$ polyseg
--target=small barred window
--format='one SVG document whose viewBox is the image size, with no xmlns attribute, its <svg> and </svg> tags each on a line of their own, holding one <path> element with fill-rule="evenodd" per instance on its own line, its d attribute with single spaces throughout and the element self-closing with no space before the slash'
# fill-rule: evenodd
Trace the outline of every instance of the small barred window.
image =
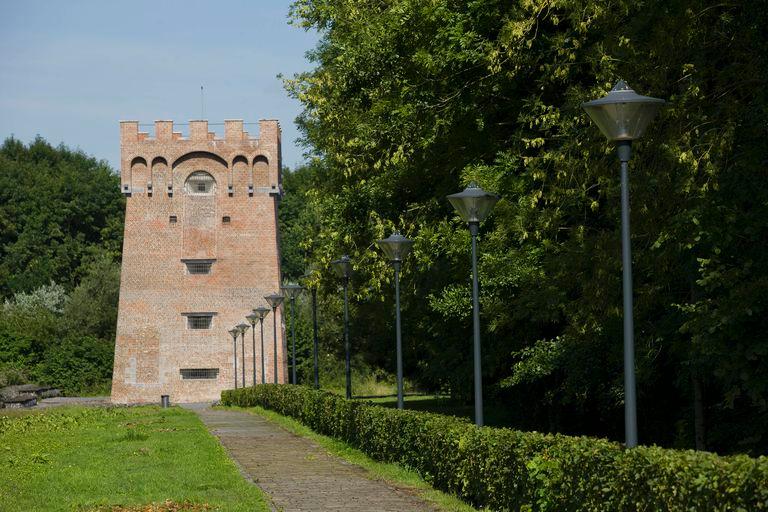
<svg viewBox="0 0 768 512">
<path fill-rule="evenodd" d="M 208 260 L 201 260 L 197 261 L 185 261 L 188 276 L 189 275 L 206 275 L 211 274 L 212 261 Z"/>
<path fill-rule="evenodd" d="M 201 329 L 210 329 L 212 322 L 212 315 L 187 315 L 187 323 L 188 329 L 198 330 Z"/>
<path fill-rule="evenodd" d="M 194 369 L 180 369 L 181 378 L 185 380 L 192 380 L 215 379 L 218 377 L 219 369 L 217 368 L 204 368 L 202 369 L 196 368 Z"/>
</svg>

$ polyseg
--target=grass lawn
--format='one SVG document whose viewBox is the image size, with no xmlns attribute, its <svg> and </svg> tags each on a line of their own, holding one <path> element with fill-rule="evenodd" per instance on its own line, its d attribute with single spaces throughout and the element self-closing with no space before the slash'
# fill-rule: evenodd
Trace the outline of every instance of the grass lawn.
<svg viewBox="0 0 768 512">
<path fill-rule="evenodd" d="M 277 413 L 257 406 L 248 408 L 226 407 L 228 409 L 244 410 L 261 416 L 279 425 L 297 435 L 310 439 L 323 448 L 329 453 L 366 469 L 371 478 L 380 479 L 391 483 L 397 486 L 405 486 L 416 490 L 418 495 L 441 511 L 450 512 L 476 512 L 476 509 L 455 497 L 434 489 L 414 471 L 392 463 L 383 463 L 374 460 L 361 451 L 339 440 L 319 434 L 295 420 Z"/>
<path fill-rule="evenodd" d="M 0 414 L 0 511 L 14 511 L 131 510 L 121 508 L 169 501 L 187 505 L 180 508 L 143 508 L 135 510 L 192 510 L 267 511 L 268 507 L 260 490 L 246 481 L 215 438 L 210 435 L 194 413 L 177 407 L 163 409 L 153 407 L 87 408 L 77 407 L 50 409 L 29 414 L 9 415 Z"/>
</svg>

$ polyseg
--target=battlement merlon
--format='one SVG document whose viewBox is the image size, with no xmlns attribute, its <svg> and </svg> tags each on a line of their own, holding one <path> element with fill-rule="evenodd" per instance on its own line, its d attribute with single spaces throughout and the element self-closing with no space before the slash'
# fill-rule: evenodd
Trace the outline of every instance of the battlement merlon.
<svg viewBox="0 0 768 512">
<path fill-rule="evenodd" d="M 244 129 L 244 120 L 224 120 L 224 139 L 217 138 L 215 132 L 209 132 L 207 120 L 192 120 L 188 122 L 189 132 L 188 138 L 182 137 L 180 132 L 174 132 L 173 121 L 169 120 L 158 120 L 154 122 L 154 138 L 147 132 L 139 131 L 139 121 L 120 121 L 120 137 L 121 145 L 128 145 L 146 141 L 191 141 L 198 142 L 217 141 L 221 140 L 233 143 L 251 141 L 255 142 L 261 141 L 279 144 L 280 140 L 280 128 L 279 121 L 272 119 L 260 119 L 259 124 L 259 138 L 252 138 Z"/>
</svg>

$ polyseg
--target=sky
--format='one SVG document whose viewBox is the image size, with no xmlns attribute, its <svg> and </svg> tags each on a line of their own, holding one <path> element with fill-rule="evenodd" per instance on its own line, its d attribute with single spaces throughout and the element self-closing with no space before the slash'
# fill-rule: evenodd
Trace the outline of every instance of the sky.
<svg viewBox="0 0 768 512">
<path fill-rule="evenodd" d="M 283 163 L 293 168 L 303 161 L 302 149 L 295 140 L 299 137 L 294 121 L 300 110 L 300 103 L 288 97 L 277 74 L 289 76 L 312 68 L 304 54 L 316 45 L 318 34 L 288 24 L 289 0 L 211 1 L 184 0 L 80 1 L 0 0 L 0 141 L 12 135 L 27 143 L 38 134 L 57 146 L 60 142 L 100 159 L 106 159 L 115 170 L 119 169 L 119 120 L 135 120 L 149 124 L 162 119 L 180 122 L 203 118 L 212 123 L 234 118 L 256 123 L 260 119 L 280 119 L 283 134 Z M 223 126 L 211 126 L 211 130 L 223 134 Z M 252 134 L 257 132 L 257 125 L 245 126 Z M 204 102 L 201 106 L 201 84 L 204 88 Z"/>
</svg>

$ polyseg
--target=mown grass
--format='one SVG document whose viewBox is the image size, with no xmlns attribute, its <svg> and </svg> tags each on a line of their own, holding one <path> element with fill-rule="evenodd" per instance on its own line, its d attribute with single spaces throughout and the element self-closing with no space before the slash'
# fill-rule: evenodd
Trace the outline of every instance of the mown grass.
<svg viewBox="0 0 768 512">
<path fill-rule="evenodd" d="M 246 481 L 220 445 L 193 413 L 179 408 L 161 409 L 157 407 L 99 408 L 68 407 L 47 410 L 13 417 L 0 415 L 0 511 L 61 511 L 110 510 L 116 506 L 129 507 L 170 502 L 202 505 L 199 509 L 235 511 L 267 511 L 268 507 L 260 490 Z"/>
<path fill-rule="evenodd" d="M 223 407 L 227 409 L 243 410 L 258 415 L 281 426 L 294 434 L 310 439 L 323 448 L 329 453 L 366 469 L 370 478 L 383 480 L 395 485 L 409 487 L 415 490 L 417 494 L 440 510 L 448 512 L 476 512 L 476 509 L 455 497 L 437 490 L 432 487 L 414 471 L 393 463 L 383 463 L 374 460 L 361 451 L 339 440 L 319 434 L 295 420 L 272 411 L 257 406 L 248 408 L 230 407 Z"/>
</svg>

